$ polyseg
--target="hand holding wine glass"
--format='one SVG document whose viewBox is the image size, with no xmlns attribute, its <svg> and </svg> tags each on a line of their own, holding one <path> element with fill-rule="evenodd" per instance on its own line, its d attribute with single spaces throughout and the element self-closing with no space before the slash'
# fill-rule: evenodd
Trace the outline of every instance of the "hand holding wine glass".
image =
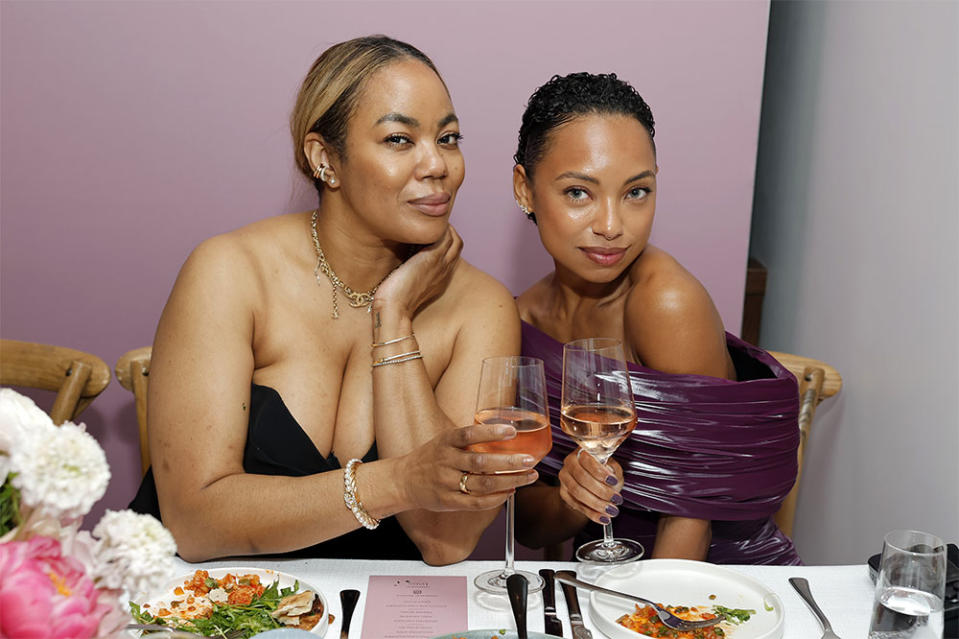
<svg viewBox="0 0 959 639">
<path fill-rule="evenodd" d="M 578 442 L 579 446 L 603 465 L 634 428 L 636 419 L 628 371 L 621 341 L 609 338 L 588 338 L 570 342 L 564 345 L 561 421 L 562 430 Z M 604 539 L 586 543 L 577 550 L 576 555 L 580 561 L 601 564 L 618 564 L 637 560 L 645 553 L 642 545 L 632 540 L 613 538 L 612 523 L 604 524 Z"/>
<path fill-rule="evenodd" d="M 543 361 L 535 358 L 513 356 L 484 359 L 482 366 L 475 419 L 478 424 L 511 424 L 517 431 L 515 438 L 470 445 L 471 451 L 505 454 L 523 453 L 532 456 L 538 462 L 548 453 L 552 445 Z M 514 496 L 510 495 L 507 501 L 506 563 L 503 569 L 490 571 L 477 576 L 474 582 L 479 589 L 494 594 L 506 594 L 508 576 L 519 573 L 527 578 L 529 594 L 543 589 L 543 581 L 537 574 L 514 570 Z M 464 474 L 464 484 L 468 485 L 468 475 Z"/>
<path fill-rule="evenodd" d="M 604 525 L 618 514 L 618 508 L 622 504 L 623 472 L 621 466 L 611 457 L 604 463 L 597 460 L 582 448 L 577 447 L 565 457 L 558 474 L 560 493 L 560 497 L 567 506 L 597 524 Z"/>
</svg>

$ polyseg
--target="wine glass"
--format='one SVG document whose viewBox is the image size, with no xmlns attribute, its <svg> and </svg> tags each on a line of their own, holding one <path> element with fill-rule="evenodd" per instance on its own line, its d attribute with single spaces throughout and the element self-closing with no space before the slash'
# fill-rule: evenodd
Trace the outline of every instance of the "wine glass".
<svg viewBox="0 0 959 639">
<path fill-rule="evenodd" d="M 603 465 L 633 429 L 636 421 L 628 372 L 622 344 L 619 340 L 610 338 L 588 338 L 570 342 L 564 345 L 561 411 L 561 426 L 564 432 L 577 441 L 580 447 Z M 604 525 L 604 539 L 585 543 L 576 551 L 576 557 L 582 562 L 605 565 L 626 563 L 639 559 L 644 553 L 644 547 L 634 540 L 613 537 L 612 523 Z"/>
<path fill-rule="evenodd" d="M 483 359 L 475 416 L 476 424 L 510 424 L 518 431 L 513 439 L 472 444 L 469 449 L 478 452 L 505 454 L 524 453 L 532 456 L 539 462 L 552 447 L 543 361 L 537 358 L 514 356 Z M 507 501 L 506 560 L 504 569 L 488 571 L 477 576 L 473 582 L 480 590 L 494 594 L 507 594 L 507 577 L 521 573 L 529 582 L 528 593 L 542 591 L 544 581 L 536 574 L 514 569 L 514 496 L 510 495 Z"/>
</svg>

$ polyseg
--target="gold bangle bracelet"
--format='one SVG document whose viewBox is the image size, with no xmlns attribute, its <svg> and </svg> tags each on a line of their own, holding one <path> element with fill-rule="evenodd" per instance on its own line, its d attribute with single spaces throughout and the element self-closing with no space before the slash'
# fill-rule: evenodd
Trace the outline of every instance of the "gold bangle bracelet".
<svg viewBox="0 0 959 639">
<path fill-rule="evenodd" d="M 357 496 L 356 493 L 356 467 L 364 462 L 359 459 L 354 458 L 349 461 L 345 469 L 344 478 L 344 493 L 343 497 L 345 505 L 349 509 L 360 524 L 369 530 L 373 530 L 379 526 L 380 521 L 368 513 Z"/>
<path fill-rule="evenodd" d="M 415 355 L 411 355 L 405 358 L 382 362 L 379 362 L 372 364 L 372 367 L 378 367 L 385 366 L 393 364 L 399 364 L 404 362 L 411 361 L 417 359 L 422 359 L 422 354 L 417 354 Z"/>
<path fill-rule="evenodd" d="M 389 345 L 401 342 L 405 340 L 414 338 L 415 334 L 411 331 L 411 334 L 409 335 L 388 340 L 381 342 L 375 342 L 371 343 L 371 348 L 375 348 Z"/>
<path fill-rule="evenodd" d="M 402 361 L 408 361 L 412 359 L 421 358 L 422 356 L 419 349 L 407 352 L 381 358 L 373 362 L 372 367 L 380 366 L 395 363 L 399 363 Z"/>
</svg>

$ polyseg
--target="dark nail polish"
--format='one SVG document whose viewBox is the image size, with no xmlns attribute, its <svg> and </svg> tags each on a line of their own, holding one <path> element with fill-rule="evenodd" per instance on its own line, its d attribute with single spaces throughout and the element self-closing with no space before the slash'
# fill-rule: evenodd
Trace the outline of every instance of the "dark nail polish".
<svg viewBox="0 0 959 639">
<path fill-rule="evenodd" d="M 611 501 L 614 505 L 619 505 L 623 503 L 623 499 L 621 495 L 617 493 L 612 496 Z"/>
<path fill-rule="evenodd" d="M 616 477 L 612 475 L 609 475 L 606 479 L 606 483 L 610 485 L 616 485 L 618 481 Z"/>
<path fill-rule="evenodd" d="M 603 515 L 600 519 L 600 523 L 604 525 L 609 524 L 610 522 L 610 518 Z"/>
<path fill-rule="evenodd" d="M 618 515 L 619 511 L 616 507 L 611 505 L 606 507 L 606 512 L 612 516 L 614 516 Z"/>
</svg>

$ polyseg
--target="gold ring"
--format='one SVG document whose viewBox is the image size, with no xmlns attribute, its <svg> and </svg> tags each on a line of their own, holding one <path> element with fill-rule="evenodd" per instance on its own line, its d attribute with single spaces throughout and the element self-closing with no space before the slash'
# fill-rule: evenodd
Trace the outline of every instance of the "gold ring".
<svg viewBox="0 0 959 639">
<path fill-rule="evenodd" d="M 470 475 L 471 474 L 467 472 L 463 472 L 459 482 L 459 491 L 466 495 L 471 495 L 471 493 L 467 486 L 467 481 Z"/>
</svg>

